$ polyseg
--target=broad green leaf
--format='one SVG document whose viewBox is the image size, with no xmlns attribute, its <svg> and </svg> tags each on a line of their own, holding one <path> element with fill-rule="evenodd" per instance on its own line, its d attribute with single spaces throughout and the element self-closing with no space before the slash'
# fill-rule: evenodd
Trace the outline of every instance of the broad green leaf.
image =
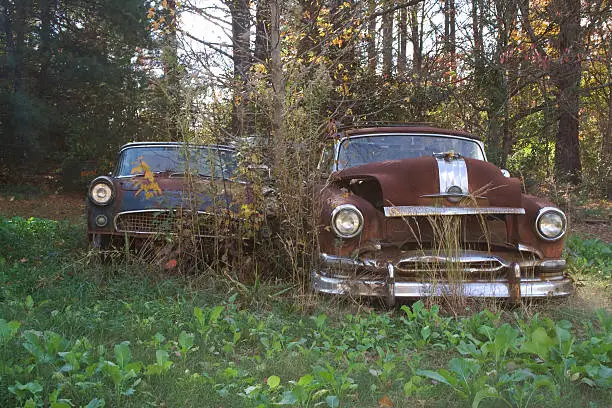
<svg viewBox="0 0 612 408">
<path fill-rule="evenodd" d="M 537 327 L 532 333 L 528 341 L 524 343 L 520 351 L 523 353 L 529 353 L 538 355 L 541 358 L 545 360 L 549 357 L 550 348 L 554 346 L 555 342 L 547 333 L 545 329 L 541 327 Z"/>
<path fill-rule="evenodd" d="M 124 341 L 114 346 L 114 351 L 117 363 L 119 367 L 123 369 L 130 362 L 132 357 L 128 341 Z"/>
<path fill-rule="evenodd" d="M 105 405 L 105 400 L 103 399 L 94 398 L 87 404 L 85 408 L 103 408 Z"/>
<path fill-rule="evenodd" d="M 189 350 L 193 347 L 194 343 L 194 337 L 195 337 L 193 333 L 188 333 L 184 331 L 182 331 L 179 335 L 179 343 L 181 347 L 182 350 L 185 351 Z"/>
<path fill-rule="evenodd" d="M 313 381 L 313 376 L 309 374 L 307 374 L 299 378 L 297 385 L 303 387 L 310 385 Z"/>
<path fill-rule="evenodd" d="M 296 395 L 292 392 L 292 391 L 288 390 L 283 393 L 282 399 L 278 402 L 278 405 L 293 405 L 297 403 L 298 399 Z"/>
<path fill-rule="evenodd" d="M 102 372 L 109 376 L 115 385 L 120 384 L 123 378 L 120 367 L 109 361 L 107 361 L 103 364 L 102 368 Z"/>
<path fill-rule="evenodd" d="M 457 347 L 458 352 L 463 355 L 467 355 L 476 356 L 482 354 L 481 350 L 477 348 L 474 344 L 470 342 L 466 344 L 462 339 L 460 343 Z"/>
<path fill-rule="evenodd" d="M 458 375 L 459 379 L 466 384 L 470 384 L 470 378 L 480 369 L 480 365 L 475 361 L 471 359 L 461 358 L 452 358 L 449 364 L 451 371 Z"/>
<path fill-rule="evenodd" d="M 326 402 L 329 408 L 337 408 L 339 405 L 339 399 L 337 396 L 334 395 L 326 397 Z"/>
<path fill-rule="evenodd" d="M 165 350 L 159 349 L 157 350 L 156 351 L 156 363 L 161 366 L 165 365 L 163 364 L 169 361 L 169 355 L 167 351 Z"/>
<path fill-rule="evenodd" d="M 204 321 L 204 317 L 203 312 L 198 306 L 194 307 L 194 311 L 193 313 L 200 325 L 203 326 L 205 322 Z"/>
<path fill-rule="evenodd" d="M 4 319 L 0 319 L 0 340 L 8 339 L 14 336 L 21 325 L 21 323 L 17 321 L 12 321 L 8 322 Z"/>
<path fill-rule="evenodd" d="M 20 382 L 16 382 L 15 386 L 7 387 L 10 389 L 8 390 L 15 394 L 17 393 L 14 391 L 28 391 L 32 393 L 32 394 L 36 394 L 42 392 L 43 388 L 41 384 L 36 381 L 32 381 L 34 382 L 29 382 L 25 384 L 21 384 Z"/>
<path fill-rule="evenodd" d="M 423 340 L 427 341 L 431 334 L 431 328 L 428 326 L 426 326 L 421 329 L 421 336 L 423 339 Z"/>
<path fill-rule="evenodd" d="M 493 387 L 489 386 L 485 386 L 485 388 L 479 390 L 475 395 L 475 396 L 474 400 L 472 404 L 472 408 L 478 408 L 480 404 L 484 399 L 493 398 L 499 398 L 500 394 L 499 394 L 498 390 Z"/>
<path fill-rule="evenodd" d="M 217 306 L 212 309 L 209 319 L 209 323 L 216 323 L 221 315 L 224 309 L 224 306 Z"/>
<path fill-rule="evenodd" d="M 456 384 L 456 380 L 451 383 L 451 381 L 444 376 L 437 372 L 429 370 L 417 370 L 416 373 L 419 376 L 423 376 L 444 384 L 454 387 Z"/>
<path fill-rule="evenodd" d="M 280 379 L 278 376 L 274 375 L 267 378 L 267 385 L 268 385 L 270 389 L 274 389 L 278 387 L 280 384 Z"/>
<path fill-rule="evenodd" d="M 29 295 L 26 297 L 25 304 L 26 309 L 30 310 L 33 309 L 34 305 L 34 303 L 33 299 L 31 295 Z"/>
<path fill-rule="evenodd" d="M 509 324 L 505 323 L 499 327 L 496 331 L 495 336 L 495 340 L 496 350 L 502 354 L 503 354 L 511 347 L 518 336 L 519 332 L 515 329 Z"/>
<path fill-rule="evenodd" d="M 412 305 L 412 309 L 413 311 L 414 317 L 417 317 L 424 308 L 424 303 L 420 300 L 418 301 Z"/>
<path fill-rule="evenodd" d="M 50 404 L 50 408 L 72 408 L 72 405 L 66 402 L 62 401 L 55 401 L 57 402 L 53 402 Z"/>
</svg>

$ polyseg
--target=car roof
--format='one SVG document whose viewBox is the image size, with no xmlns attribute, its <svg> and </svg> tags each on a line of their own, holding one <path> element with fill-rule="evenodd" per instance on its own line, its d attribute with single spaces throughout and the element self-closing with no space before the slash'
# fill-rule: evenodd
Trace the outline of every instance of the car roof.
<svg viewBox="0 0 612 408">
<path fill-rule="evenodd" d="M 120 152 L 126 149 L 136 147 L 182 147 L 188 144 L 181 142 L 174 142 L 144 141 L 142 142 L 131 142 L 124 145 L 120 148 Z M 209 147 L 212 148 L 235 151 L 233 147 L 227 145 L 213 144 L 197 144 L 193 143 L 195 144 L 190 144 L 190 146 L 201 148 Z"/>
<path fill-rule="evenodd" d="M 422 124 L 416 124 L 404 123 L 402 124 L 389 124 L 359 127 L 351 127 L 340 129 L 330 137 L 337 138 L 371 134 L 380 134 L 378 133 L 391 134 L 395 133 L 402 134 L 430 134 L 456 136 L 468 138 L 480 141 L 482 139 L 470 133 L 462 130 L 448 129 Z"/>
</svg>

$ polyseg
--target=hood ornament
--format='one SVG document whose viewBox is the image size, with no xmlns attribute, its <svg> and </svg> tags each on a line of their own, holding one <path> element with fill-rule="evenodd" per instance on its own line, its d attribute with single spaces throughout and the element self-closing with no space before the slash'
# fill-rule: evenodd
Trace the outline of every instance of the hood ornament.
<svg viewBox="0 0 612 408">
<path fill-rule="evenodd" d="M 433 153 L 433 156 L 438 160 L 443 160 L 449 162 L 453 160 L 458 160 L 463 159 L 462 155 L 456 152 L 451 150 L 446 152 Z"/>
</svg>

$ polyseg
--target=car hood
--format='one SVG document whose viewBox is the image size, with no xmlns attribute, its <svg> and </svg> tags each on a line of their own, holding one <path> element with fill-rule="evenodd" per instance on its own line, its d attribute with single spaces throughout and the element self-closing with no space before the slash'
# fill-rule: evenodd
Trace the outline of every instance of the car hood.
<svg viewBox="0 0 612 408">
<path fill-rule="evenodd" d="M 146 209 L 195 208 L 199 211 L 211 212 L 211 213 L 228 210 L 234 212 L 238 212 L 242 204 L 246 202 L 245 198 L 249 195 L 247 191 L 248 186 L 243 183 L 223 179 L 211 180 L 202 178 L 189 180 L 183 177 L 156 177 L 155 182 L 160 189 L 155 192 L 151 189 L 147 190 L 148 181 L 140 177 L 120 179 L 116 180 L 117 194 L 121 196 L 121 211 L 141 210 Z"/>
<path fill-rule="evenodd" d="M 468 202 L 478 203 L 477 205 L 508 207 L 522 207 L 521 185 L 518 179 L 504 177 L 500 169 L 490 163 L 446 153 L 439 155 L 380 162 L 347 168 L 332 174 L 331 181 L 343 184 L 351 183 L 357 180 L 375 179 L 379 183 L 384 206 L 422 206 L 431 205 L 436 198 L 443 197 L 451 186 L 459 186 L 462 192 L 474 200 L 463 200 L 459 205 L 464 205 Z M 443 200 L 443 205 L 454 205 L 447 200 Z"/>
</svg>

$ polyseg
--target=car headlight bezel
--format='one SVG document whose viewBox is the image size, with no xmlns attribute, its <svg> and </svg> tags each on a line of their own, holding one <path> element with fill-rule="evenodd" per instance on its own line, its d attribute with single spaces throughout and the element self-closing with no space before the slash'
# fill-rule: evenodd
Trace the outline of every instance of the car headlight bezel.
<svg viewBox="0 0 612 408">
<path fill-rule="evenodd" d="M 351 204 L 343 204 L 334 208 L 331 215 L 331 226 L 335 234 L 339 237 L 344 239 L 348 239 L 353 238 L 359 235 L 363 229 L 364 221 L 363 215 L 359 209 L 355 206 Z M 349 232 L 342 231 L 338 228 L 337 224 L 338 218 L 345 215 L 350 216 L 355 216 L 358 222 L 357 227 L 353 231 Z"/>
<path fill-rule="evenodd" d="M 544 207 L 539 210 L 535 220 L 534 227 L 535 231 L 539 238 L 545 241 L 552 242 L 557 241 L 562 238 L 565 234 L 567 229 L 567 220 L 565 214 L 560 210 L 556 208 L 552 207 Z M 558 221 L 561 225 L 560 226 L 559 231 L 556 235 L 552 235 L 546 234 L 542 226 L 542 222 L 546 220 L 547 216 L 551 216 L 549 215 L 558 216 Z"/>
<path fill-rule="evenodd" d="M 104 177 L 93 180 L 89 189 L 89 197 L 92 202 L 96 205 L 101 206 L 105 206 L 110 204 L 114 200 L 115 196 L 115 189 L 112 181 Z M 97 193 L 102 190 L 106 192 L 106 196 L 102 197 Z"/>
</svg>

